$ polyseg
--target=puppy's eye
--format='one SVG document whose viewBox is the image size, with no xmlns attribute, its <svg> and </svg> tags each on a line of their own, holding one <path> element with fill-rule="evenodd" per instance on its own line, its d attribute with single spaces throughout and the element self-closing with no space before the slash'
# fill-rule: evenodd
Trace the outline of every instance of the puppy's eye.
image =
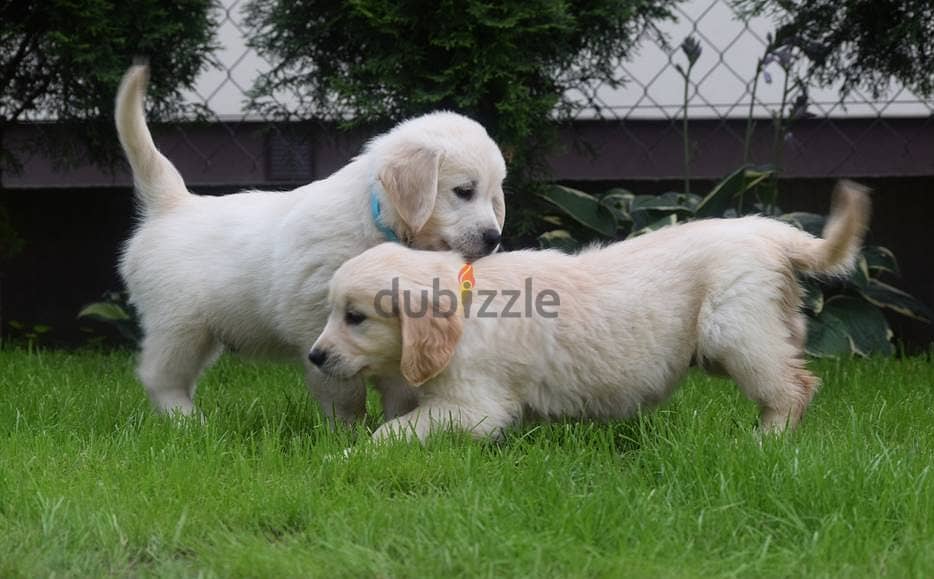
<svg viewBox="0 0 934 579">
<path fill-rule="evenodd" d="M 475 191 L 474 185 L 465 185 L 463 186 L 454 187 L 453 192 L 461 199 L 467 201 L 471 200 L 473 198 Z"/>
<path fill-rule="evenodd" d="M 358 312 L 351 310 L 347 310 L 344 317 L 344 321 L 349 325 L 353 326 L 361 324 L 362 322 L 366 320 L 366 316 Z"/>
</svg>

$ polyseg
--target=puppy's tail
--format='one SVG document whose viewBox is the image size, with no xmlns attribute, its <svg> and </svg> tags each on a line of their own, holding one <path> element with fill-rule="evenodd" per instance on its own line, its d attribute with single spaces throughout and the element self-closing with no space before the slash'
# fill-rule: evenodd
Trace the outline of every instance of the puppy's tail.
<svg viewBox="0 0 934 579">
<path fill-rule="evenodd" d="M 796 269 L 811 273 L 830 275 L 843 275 L 849 272 L 854 266 L 868 226 L 870 211 L 869 189 L 852 181 L 843 180 L 838 183 L 834 191 L 830 215 L 823 230 L 821 239 L 810 236 L 798 235 L 792 238 L 788 255 Z"/>
<path fill-rule="evenodd" d="M 177 205 L 190 195 L 181 176 L 173 164 L 156 149 L 145 120 L 143 102 L 149 74 L 148 66 L 144 64 L 135 64 L 125 74 L 121 82 L 116 99 L 115 120 L 120 141 L 131 166 L 138 198 L 141 202 L 143 210 L 148 213 L 161 213 Z"/>
</svg>

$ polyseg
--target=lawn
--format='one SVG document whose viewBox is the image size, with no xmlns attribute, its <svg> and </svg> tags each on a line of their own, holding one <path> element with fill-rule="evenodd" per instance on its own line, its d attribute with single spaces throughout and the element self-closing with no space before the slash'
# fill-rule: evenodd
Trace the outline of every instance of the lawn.
<svg viewBox="0 0 934 579">
<path fill-rule="evenodd" d="M 526 425 L 496 445 L 447 436 L 428 443 L 365 449 L 346 458 L 335 458 L 363 432 L 332 432 L 323 428 L 296 367 L 225 359 L 203 379 L 198 401 L 206 416 L 206 424 L 179 424 L 151 415 L 140 384 L 133 379 L 131 354 L 27 352 L 0 350 L 0 576 L 80 575 L 402 577 L 498 576 L 869 576 L 920 577 L 934 574 L 934 359 L 823 361 L 812 366 L 826 381 L 797 434 L 761 440 L 754 434 L 755 411 L 730 382 L 694 373 L 672 401 L 656 412 L 625 423 Z"/>
</svg>

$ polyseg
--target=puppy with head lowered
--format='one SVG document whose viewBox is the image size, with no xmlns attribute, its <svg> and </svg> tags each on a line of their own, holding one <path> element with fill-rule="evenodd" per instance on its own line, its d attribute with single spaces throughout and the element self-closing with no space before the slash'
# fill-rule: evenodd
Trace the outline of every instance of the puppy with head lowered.
<svg viewBox="0 0 934 579">
<path fill-rule="evenodd" d="M 364 413 L 365 388 L 360 380 L 323 380 L 306 359 L 307 348 L 325 326 L 327 282 L 342 262 L 388 239 L 425 250 L 453 250 L 474 259 L 497 249 L 505 213 L 502 185 L 506 168 L 501 152 L 480 125 L 458 114 L 442 112 L 411 119 L 369 142 L 358 157 L 326 179 L 286 192 L 247 192 L 219 197 L 190 195 L 177 169 L 155 147 L 144 118 L 143 101 L 148 69 L 137 65 L 126 73 L 117 96 L 116 121 L 119 137 L 131 165 L 140 205 L 140 221 L 122 255 L 120 271 L 140 316 L 144 335 L 138 374 L 158 410 L 192 414 L 196 379 L 225 346 L 246 354 L 300 356 L 308 368 L 309 385 L 327 415 L 348 421 Z M 390 380 L 379 383 L 387 416 L 411 409 L 415 401 L 407 386 Z"/>
<path fill-rule="evenodd" d="M 776 432 L 798 424 L 820 381 L 804 367 L 805 323 L 797 272 L 834 276 L 848 272 L 856 259 L 867 225 L 870 205 L 865 189 L 852 183 L 841 182 L 822 240 L 777 220 L 760 217 L 707 220 L 672 226 L 626 241 L 569 255 L 550 250 L 500 253 L 474 261 L 469 286 L 458 286 L 464 264 L 456 253 L 415 251 L 396 244 L 382 244 L 340 266 L 330 284 L 331 313 L 325 329 L 311 349 L 310 357 L 326 374 L 345 381 L 359 375 L 400 376 L 418 389 L 419 407 L 379 427 L 374 438 L 426 436 L 436 428 L 457 428 L 482 436 L 495 436 L 526 414 L 542 417 L 623 418 L 667 399 L 692 363 L 725 371 L 761 409 L 760 428 Z"/>
</svg>

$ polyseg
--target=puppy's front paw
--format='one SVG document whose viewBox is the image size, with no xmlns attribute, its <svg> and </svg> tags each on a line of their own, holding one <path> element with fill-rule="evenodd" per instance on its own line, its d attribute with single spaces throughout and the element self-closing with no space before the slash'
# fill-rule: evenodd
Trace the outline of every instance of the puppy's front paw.
<svg viewBox="0 0 934 579">
<path fill-rule="evenodd" d="M 166 420 L 174 427 L 181 430 L 200 428 L 207 426 L 207 418 L 202 412 L 195 410 L 189 413 L 183 413 L 174 409 L 173 411 L 161 413 L 161 416 Z"/>
<path fill-rule="evenodd" d="M 395 440 L 406 440 L 407 438 L 404 425 L 397 420 L 393 420 L 383 424 L 374 431 L 371 438 L 373 442 L 379 444 L 389 442 Z"/>
<path fill-rule="evenodd" d="M 355 447 L 349 447 L 337 453 L 328 453 L 323 457 L 326 462 L 334 462 L 339 461 L 346 460 L 355 454 L 357 454 L 361 451 Z"/>
</svg>

